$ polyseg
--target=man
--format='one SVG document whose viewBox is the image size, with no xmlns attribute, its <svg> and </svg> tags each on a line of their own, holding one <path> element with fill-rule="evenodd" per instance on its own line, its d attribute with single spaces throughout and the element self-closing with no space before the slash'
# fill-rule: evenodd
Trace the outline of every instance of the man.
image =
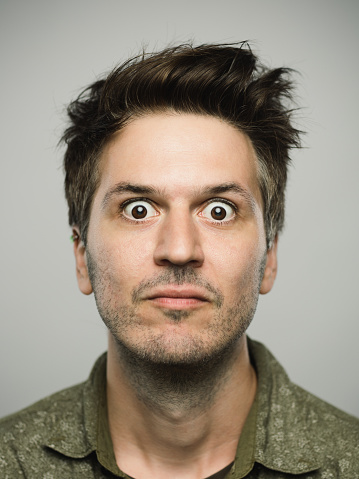
<svg viewBox="0 0 359 479">
<path fill-rule="evenodd" d="M 237 47 L 219 45 L 181 46 L 126 62 L 104 79 L 92 84 L 69 108 L 71 124 L 66 131 L 65 180 L 79 288 L 85 295 L 94 292 L 99 313 L 109 330 L 108 353 L 98 360 L 87 382 L 54 395 L 1 422 L 2 442 L 0 457 L 0 477 L 53 478 L 105 478 L 110 477 L 198 479 L 207 478 L 302 478 L 359 477 L 359 421 L 323 402 L 291 383 L 282 368 L 264 346 L 248 339 L 245 332 L 254 315 L 259 294 L 271 291 L 277 272 L 277 239 L 283 225 L 285 188 L 290 148 L 299 146 L 299 133 L 291 123 L 289 70 L 282 69 L 269 70 L 260 65 L 246 44 Z"/>
</svg>

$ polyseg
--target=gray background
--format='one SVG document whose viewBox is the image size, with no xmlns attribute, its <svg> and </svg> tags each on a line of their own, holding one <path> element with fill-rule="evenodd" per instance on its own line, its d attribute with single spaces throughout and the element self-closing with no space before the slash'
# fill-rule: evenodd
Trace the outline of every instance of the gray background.
<svg viewBox="0 0 359 479">
<path fill-rule="evenodd" d="M 92 298 L 81 295 L 77 288 L 72 250 L 62 189 L 61 150 L 55 146 L 64 126 L 64 106 L 84 86 L 148 43 L 150 49 L 163 48 L 166 44 L 194 39 L 197 43 L 251 40 L 254 49 L 271 66 L 288 66 L 300 70 L 298 94 L 301 106 L 301 126 L 307 130 L 304 150 L 295 152 L 288 190 L 287 225 L 279 246 L 279 276 L 273 292 L 260 299 L 257 315 L 250 329 L 250 335 L 266 343 L 284 365 L 294 381 L 348 412 L 359 415 L 359 353 L 358 272 L 359 268 L 358 173 L 358 36 L 359 2 L 355 0 L 286 1 L 196 0 L 169 1 L 71 0 L 2 0 L 0 4 L 1 87 L 0 91 L 1 151 L 1 253 L 0 416 L 10 413 L 48 394 L 86 378 L 94 360 L 106 347 L 106 331 L 98 315 Z"/>
</svg>

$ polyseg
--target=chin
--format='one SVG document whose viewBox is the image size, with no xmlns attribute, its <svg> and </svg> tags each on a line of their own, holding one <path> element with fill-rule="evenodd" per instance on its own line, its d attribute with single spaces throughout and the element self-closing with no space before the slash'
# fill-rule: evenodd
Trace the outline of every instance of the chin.
<svg viewBox="0 0 359 479">
<path fill-rule="evenodd" d="M 154 364 L 173 365 L 195 365 L 202 364 L 222 359 L 231 351 L 235 348 L 239 338 L 238 335 L 225 342 L 212 342 L 204 338 L 181 334 L 172 334 L 165 334 L 149 337 L 145 340 L 133 342 L 116 339 L 116 342 L 120 349 L 124 349 L 127 353 L 141 361 Z"/>
</svg>

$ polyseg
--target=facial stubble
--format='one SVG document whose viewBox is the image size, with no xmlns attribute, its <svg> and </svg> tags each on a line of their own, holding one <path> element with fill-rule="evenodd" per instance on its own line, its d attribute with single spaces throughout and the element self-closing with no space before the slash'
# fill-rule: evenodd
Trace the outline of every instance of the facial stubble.
<svg viewBox="0 0 359 479">
<path fill-rule="evenodd" d="M 258 301 L 259 289 L 265 266 L 265 256 L 249 277 L 252 284 L 247 295 L 239 295 L 238 300 L 230 307 L 225 307 L 224 297 L 221 291 L 205 280 L 192 267 L 171 265 L 163 272 L 155 277 L 143 280 L 132 292 L 130 305 L 119 305 L 113 301 L 115 294 L 105 271 L 101 270 L 87 251 L 87 262 L 90 280 L 92 285 L 99 313 L 110 332 L 116 346 L 117 357 L 125 374 L 134 388 L 139 399 L 151 406 L 175 409 L 203 408 L 209 405 L 226 378 L 228 372 L 239 353 L 238 348 L 239 340 L 247 329 L 254 315 Z M 214 317 L 206 330 L 206 340 L 201 336 L 183 338 L 175 337 L 170 349 L 168 343 L 161 334 L 155 334 L 140 320 L 139 311 L 144 294 L 151 288 L 163 285 L 180 285 L 182 284 L 200 286 L 209 292 L 214 313 Z M 160 313 L 175 324 L 191 320 L 192 311 L 165 309 Z M 136 333 L 131 335 L 137 340 L 129 340 L 127 334 L 129 330 Z"/>
</svg>

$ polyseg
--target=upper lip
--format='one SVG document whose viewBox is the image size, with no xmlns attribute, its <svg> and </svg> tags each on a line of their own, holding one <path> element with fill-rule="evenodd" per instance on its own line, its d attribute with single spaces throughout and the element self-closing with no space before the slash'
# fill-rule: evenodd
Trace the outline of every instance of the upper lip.
<svg viewBox="0 0 359 479">
<path fill-rule="evenodd" d="M 154 288 L 146 295 L 146 299 L 153 299 L 161 297 L 178 298 L 193 298 L 198 299 L 204 301 L 209 301 L 210 299 L 208 295 L 201 288 L 190 286 L 172 286 L 165 286 Z"/>
</svg>

